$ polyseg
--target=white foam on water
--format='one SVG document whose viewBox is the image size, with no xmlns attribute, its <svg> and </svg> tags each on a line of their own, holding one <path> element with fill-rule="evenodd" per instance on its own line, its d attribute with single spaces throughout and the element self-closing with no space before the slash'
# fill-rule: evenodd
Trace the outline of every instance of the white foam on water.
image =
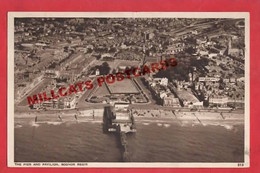
<svg viewBox="0 0 260 173">
<path fill-rule="evenodd" d="M 205 123 L 201 124 L 205 127 L 206 126 L 219 126 L 223 127 L 228 130 L 233 130 L 234 128 L 234 126 L 230 124 L 222 124 L 218 122 L 207 122 L 209 123 Z"/>
<path fill-rule="evenodd" d="M 67 127 L 71 125 L 79 123 L 76 121 L 69 121 L 64 124 L 67 126 Z"/>
<path fill-rule="evenodd" d="M 231 130 L 235 127 L 233 125 L 229 125 L 225 124 L 226 125 L 219 125 L 221 126 L 228 130 Z"/>
<path fill-rule="evenodd" d="M 22 125 L 18 124 L 14 126 L 16 127 L 14 128 L 19 128 L 24 127 Z"/>
<path fill-rule="evenodd" d="M 95 123 L 102 123 L 104 121 L 98 120 L 91 120 L 88 122 Z"/>
<path fill-rule="evenodd" d="M 210 125 L 212 124 L 204 123 L 201 125 L 205 127 Z"/>
<path fill-rule="evenodd" d="M 162 126 L 164 124 L 158 123 L 157 124 L 158 126 Z"/>
<path fill-rule="evenodd" d="M 231 124 L 223 124 L 219 122 L 209 122 L 201 124 L 205 127 L 206 126 L 218 126 L 223 127 L 228 130 L 233 130 L 234 128 L 235 127 Z"/>
<path fill-rule="evenodd" d="M 75 122 L 80 123 L 89 122 L 91 120 L 78 120 Z"/>
<path fill-rule="evenodd" d="M 184 122 L 180 123 L 181 127 L 185 127 L 189 124 L 187 123 Z"/>
<path fill-rule="evenodd" d="M 144 125 L 149 125 L 151 123 L 141 123 Z"/>
<path fill-rule="evenodd" d="M 30 125 L 34 127 L 39 127 L 41 125 L 37 123 L 36 124 L 33 120 L 31 123 L 30 121 Z"/>
<path fill-rule="evenodd" d="M 47 122 L 48 125 L 59 125 L 63 123 L 64 122 Z"/>
<path fill-rule="evenodd" d="M 163 126 L 167 128 L 171 126 L 170 124 L 163 124 Z"/>
</svg>

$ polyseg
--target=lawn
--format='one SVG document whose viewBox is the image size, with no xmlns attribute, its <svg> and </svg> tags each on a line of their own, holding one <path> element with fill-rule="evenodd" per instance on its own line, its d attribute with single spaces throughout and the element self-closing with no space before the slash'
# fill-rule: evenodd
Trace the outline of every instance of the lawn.
<svg viewBox="0 0 260 173">
<path fill-rule="evenodd" d="M 106 86 L 105 85 L 101 85 L 103 86 L 97 88 L 97 89 L 93 95 L 93 96 L 102 97 L 107 96 L 105 95 L 110 95 L 110 94 Z"/>
<path fill-rule="evenodd" d="M 139 92 L 139 91 L 135 85 L 132 80 L 128 79 L 125 79 L 121 81 L 117 81 L 111 84 L 107 84 L 108 87 L 112 95 L 113 94 L 127 94 L 134 93 L 138 94 Z"/>
</svg>

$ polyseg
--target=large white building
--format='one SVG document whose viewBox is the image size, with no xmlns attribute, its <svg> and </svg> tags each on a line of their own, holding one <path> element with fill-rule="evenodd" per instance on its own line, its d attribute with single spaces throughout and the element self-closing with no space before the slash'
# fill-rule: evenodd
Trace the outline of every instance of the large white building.
<svg viewBox="0 0 260 173">
<path fill-rule="evenodd" d="M 160 85 L 167 86 L 168 84 L 168 78 L 154 78 L 153 81 L 154 81 L 160 84 Z"/>
<path fill-rule="evenodd" d="M 209 97 L 209 105 L 215 105 L 223 107 L 221 106 L 227 106 L 228 101 L 228 97 Z"/>
</svg>

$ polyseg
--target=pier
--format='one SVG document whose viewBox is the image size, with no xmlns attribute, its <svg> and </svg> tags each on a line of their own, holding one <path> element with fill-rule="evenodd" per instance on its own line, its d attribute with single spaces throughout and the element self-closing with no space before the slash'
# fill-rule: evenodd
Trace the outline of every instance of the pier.
<svg viewBox="0 0 260 173">
<path fill-rule="evenodd" d="M 113 132 L 117 134 L 120 140 L 120 148 L 122 156 L 122 161 L 127 162 L 127 161 L 131 161 L 129 154 L 128 148 L 127 135 L 129 133 L 135 133 L 136 131 L 135 122 L 131 110 L 128 109 L 129 104 L 122 104 L 124 103 L 119 104 L 117 103 L 113 106 L 105 107 L 104 110 L 104 129 L 108 132 Z"/>
</svg>

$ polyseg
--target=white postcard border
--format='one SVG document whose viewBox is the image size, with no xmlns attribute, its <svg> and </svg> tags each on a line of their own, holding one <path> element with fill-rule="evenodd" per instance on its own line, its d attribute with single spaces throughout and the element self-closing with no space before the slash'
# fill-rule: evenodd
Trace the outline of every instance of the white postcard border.
<svg viewBox="0 0 260 173">
<path fill-rule="evenodd" d="M 103 167 L 123 167 L 127 168 L 131 167 L 150 168 L 218 168 L 246 168 L 250 166 L 249 155 L 250 157 L 250 84 L 250 48 L 249 36 L 250 26 L 249 19 L 250 15 L 249 12 L 8 12 L 8 56 L 7 60 L 8 78 L 7 86 L 8 90 L 7 103 L 7 142 L 7 159 L 8 167 L 66 167 L 89 168 L 94 167 L 98 168 Z M 188 162 L 169 162 L 131 162 L 127 163 L 115 162 L 80 162 L 88 165 L 86 166 L 61 166 L 62 162 L 14 162 L 14 18 L 28 17 L 53 17 L 60 18 L 64 17 L 79 18 L 97 18 L 95 17 L 104 18 L 160 18 L 245 18 L 245 103 L 244 134 L 244 162 L 240 163 L 206 163 L 202 162 L 198 163 Z M 73 163 L 77 164 L 78 162 L 69 162 L 69 165 Z"/>
</svg>

